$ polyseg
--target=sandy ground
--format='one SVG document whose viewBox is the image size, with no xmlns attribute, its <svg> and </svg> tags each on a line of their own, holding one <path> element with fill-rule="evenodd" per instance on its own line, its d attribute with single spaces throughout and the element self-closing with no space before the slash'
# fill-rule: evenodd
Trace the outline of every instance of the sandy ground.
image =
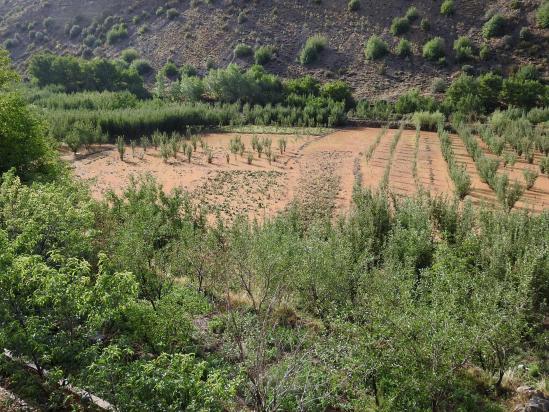
<svg viewBox="0 0 549 412">
<path fill-rule="evenodd" d="M 213 162 L 209 164 L 204 150 L 198 147 L 190 162 L 181 154 L 164 162 L 157 150 L 136 148 L 135 157 L 128 146 L 124 161 L 120 160 L 115 147 L 107 145 L 90 154 L 83 153 L 74 158 L 72 154 L 66 154 L 65 158 L 70 161 L 77 177 L 90 181 L 93 195 L 101 199 L 109 189 L 121 193 L 132 175 L 151 173 L 167 191 L 180 188 L 190 193 L 194 202 L 207 209 L 211 216 L 218 216 L 230 220 L 241 214 L 260 219 L 275 215 L 294 201 L 323 213 L 339 214 L 347 212 L 351 206 L 353 188 L 357 181 L 364 187 L 378 189 L 390 158 L 390 144 L 397 130 L 391 129 L 374 145 L 380 129 L 368 128 L 342 129 L 326 136 L 285 135 L 288 144 L 285 154 L 278 151 L 278 135 L 258 135 L 259 139 L 267 137 L 272 140 L 272 150 L 277 153 L 277 160 L 270 163 L 264 153 L 260 159 L 256 152 L 251 166 L 247 161 L 247 153 L 251 146 L 252 134 L 239 134 L 247 149 L 243 156 L 230 154 L 228 141 L 237 134 L 210 134 L 202 137 L 214 154 Z M 409 196 L 421 190 L 437 195 L 452 195 L 453 187 L 436 133 L 422 132 L 417 143 L 415 131 L 404 131 L 393 154 L 389 177 L 389 190 L 398 196 Z M 472 180 L 472 192 L 470 196 L 474 203 L 498 204 L 494 192 L 480 180 L 474 164 L 458 136 L 452 136 L 452 145 L 458 161 L 465 164 Z M 525 192 L 517 207 L 531 207 L 538 211 L 549 206 L 549 177 L 540 175 L 532 189 Z M 519 160 L 514 167 L 507 167 L 511 180 L 516 179 L 523 185 L 522 168 L 534 166 Z M 374 149 L 370 160 L 365 155 L 370 148 Z"/>
</svg>

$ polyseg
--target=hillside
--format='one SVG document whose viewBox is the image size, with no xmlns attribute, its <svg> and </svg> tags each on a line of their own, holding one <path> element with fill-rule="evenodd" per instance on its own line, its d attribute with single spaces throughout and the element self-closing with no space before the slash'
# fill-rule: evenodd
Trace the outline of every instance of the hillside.
<svg viewBox="0 0 549 412">
<path fill-rule="evenodd" d="M 450 78 L 466 64 L 475 72 L 493 69 L 507 73 L 523 63 L 533 63 L 543 70 L 547 70 L 548 31 L 537 27 L 534 15 L 540 0 L 507 1 L 499 0 L 455 1 L 454 12 L 447 16 L 440 15 L 441 1 L 423 0 L 392 0 L 383 5 L 376 0 L 361 0 L 357 10 L 350 11 L 346 0 L 257 1 L 227 0 L 198 1 L 132 0 L 0 0 L 0 40 L 10 51 L 13 59 L 20 69 L 34 52 L 46 49 L 62 54 L 115 57 L 124 49 L 133 47 L 158 70 L 171 58 L 177 65 L 190 64 L 203 71 L 209 66 L 223 67 L 233 61 L 244 67 L 252 64 L 253 56 L 235 58 L 233 50 L 237 44 L 245 44 L 256 49 L 261 45 L 274 46 L 274 58 L 265 65 L 268 70 L 284 77 L 292 77 L 310 73 L 322 80 L 342 78 L 350 83 L 358 97 L 392 97 L 415 85 L 427 91 L 434 77 Z M 305 66 L 298 62 L 299 53 L 307 39 L 314 35 L 323 35 L 328 44 L 313 64 Z M 445 40 L 445 63 L 427 61 L 422 55 L 423 43 L 437 35 Z M 384 58 L 370 61 L 365 58 L 364 45 L 372 35 L 379 35 L 387 42 L 390 52 Z M 505 17 L 505 26 L 500 36 L 486 40 L 482 34 L 482 25 L 496 12 Z M 467 36 L 473 41 L 475 58 L 457 62 L 452 44 L 460 36 Z M 410 6 L 417 7 L 418 17 L 410 21 L 410 29 L 395 37 L 390 30 L 393 19 L 404 16 Z M 412 44 L 412 56 L 401 57 L 394 53 L 401 38 L 407 38 Z M 478 52 L 484 44 L 489 54 L 481 59 Z M 116 32 L 119 23 L 126 24 L 121 34 Z"/>
</svg>

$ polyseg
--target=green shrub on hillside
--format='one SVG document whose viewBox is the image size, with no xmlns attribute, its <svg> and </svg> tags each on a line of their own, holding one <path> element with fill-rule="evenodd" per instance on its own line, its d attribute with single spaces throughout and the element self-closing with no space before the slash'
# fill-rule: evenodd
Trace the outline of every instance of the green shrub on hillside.
<svg viewBox="0 0 549 412">
<path fill-rule="evenodd" d="M 454 41 L 453 48 L 456 55 L 456 59 L 459 61 L 471 60 L 474 56 L 473 44 L 469 37 L 464 36 L 460 36 L 459 38 Z"/>
<path fill-rule="evenodd" d="M 132 63 L 132 62 L 140 57 L 139 53 L 136 49 L 132 48 L 128 48 L 128 49 L 123 50 L 120 55 L 121 59 L 128 63 Z"/>
<path fill-rule="evenodd" d="M 427 41 L 423 47 L 423 57 L 429 60 L 435 61 L 445 56 L 445 45 L 444 40 L 440 37 L 436 37 Z"/>
<path fill-rule="evenodd" d="M 108 31 L 107 36 L 107 42 L 109 45 L 113 45 L 128 37 L 128 33 L 127 26 L 123 23 L 119 23 L 121 24 L 116 24 Z"/>
<path fill-rule="evenodd" d="M 326 47 L 327 43 L 327 39 L 323 36 L 319 35 L 315 35 L 307 39 L 306 43 L 300 53 L 299 60 L 302 65 L 307 65 L 312 63 L 317 60 L 322 50 Z"/>
<path fill-rule="evenodd" d="M 388 47 L 385 41 L 376 35 L 372 35 L 368 40 L 365 49 L 365 55 L 368 60 L 375 60 L 384 57 L 388 52 Z"/>
<path fill-rule="evenodd" d="M 419 13 L 416 7 L 414 6 L 410 6 L 407 10 L 405 14 L 405 18 L 406 18 L 411 22 L 417 20 L 419 17 Z"/>
<path fill-rule="evenodd" d="M 409 20 L 405 17 L 395 17 L 392 22 L 390 29 L 391 34 L 395 36 L 408 32 L 410 28 L 410 24 Z"/>
<path fill-rule="evenodd" d="M 505 31 L 506 21 L 504 17 L 500 14 L 495 14 L 483 25 L 482 32 L 484 38 L 488 39 L 494 37 L 499 37 L 503 35 Z"/>
<path fill-rule="evenodd" d="M 256 64 L 263 65 L 267 63 L 272 60 L 274 50 L 272 46 L 261 46 L 256 49 L 256 50 L 254 54 L 254 60 Z"/>
<path fill-rule="evenodd" d="M 165 64 L 161 70 L 161 73 L 167 77 L 172 78 L 179 76 L 179 71 L 176 65 L 173 61 L 170 61 Z"/>
<path fill-rule="evenodd" d="M 395 54 L 399 56 L 403 57 L 411 55 L 412 51 L 412 49 L 410 41 L 406 39 L 401 39 L 398 44 L 395 51 Z"/>
<path fill-rule="evenodd" d="M 348 5 L 348 10 L 351 11 L 356 11 L 360 9 L 360 0 L 349 0 Z"/>
<path fill-rule="evenodd" d="M 252 47 L 241 43 L 236 46 L 233 53 L 235 57 L 242 58 L 250 56 L 254 53 Z"/>
<path fill-rule="evenodd" d="M 453 14 L 455 10 L 454 0 L 444 0 L 440 8 L 440 13 L 445 16 L 449 16 Z"/>
<path fill-rule="evenodd" d="M 431 27 L 430 22 L 427 18 L 423 18 L 420 23 L 420 26 L 422 30 L 426 32 L 430 30 Z"/>
<path fill-rule="evenodd" d="M 536 19 L 538 26 L 545 29 L 549 28 L 549 1 L 547 0 L 543 0 L 538 9 L 536 13 Z"/>
<path fill-rule="evenodd" d="M 137 71 L 140 75 L 147 75 L 153 72 L 153 68 L 151 64 L 148 60 L 144 59 L 137 59 L 132 62 L 131 67 Z"/>
</svg>

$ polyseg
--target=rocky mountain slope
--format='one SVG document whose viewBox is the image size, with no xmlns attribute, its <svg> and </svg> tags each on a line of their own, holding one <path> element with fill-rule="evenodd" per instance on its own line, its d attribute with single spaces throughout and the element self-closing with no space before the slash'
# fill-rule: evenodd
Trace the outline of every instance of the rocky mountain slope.
<svg viewBox="0 0 549 412">
<path fill-rule="evenodd" d="M 234 49 L 240 42 L 257 49 L 260 45 L 274 46 L 274 59 L 265 65 L 268 70 L 284 77 L 292 77 L 309 73 L 322 80 L 341 78 L 348 80 L 359 97 L 392 97 L 413 86 L 428 90 L 434 77 L 451 78 L 467 64 L 467 70 L 479 72 L 491 69 L 508 72 L 525 63 L 533 63 L 546 72 L 549 32 L 537 26 L 535 16 L 541 0 L 454 0 L 454 13 L 448 16 L 440 14 L 442 0 L 359 0 L 359 8 L 351 11 L 347 0 L 170 0 L 0 0 L 0 41 L 9 49 L 16 64 L 22 69 L 30 56 L 39 50 L 47 49 L 60 54 L 117 57 L 124 48 L 133 47 L 158 70 L 171 58 L 177 65 L 190 64 L 203 71 L 209 66 L 223 67 L 233 61 L 245 67 L 253 63 L 253 56 L 235 58 Z M 314 35 L 323 35 L 328 45 L 315 63 L 305 66 L 299 63 L 298 56 L 307 39 Z M 456 60 L 452 44 L 460 36 L 467 36 L 473 41 L 475 55 L 484 44 L 489 54 L 483 59 L 476 57 L 466 62 Z M 437 35 L 445 40 L 446 58 L 444 64 L 426 60 L 422 55 L 423 43 Z M 386 57 L 373 61 L 366 60 L 363 47 L 371 35 L 379 35 L 387 42 L 390 52 Z M 394 18 L 404 16 L 410 5 L 417 8 L 418 18 L 412 20 L 409 31 L 399 36 L 392 35 L 389 29 Z M 497 12 L 505 17 L 505 26 L 500 37 L 485 39 L 482 34 L 483 24 Z M 394 51 L 401 38 L 406 38 L 412 43 L 412 55 L 408 57 L 397 56 Z M 121 36 L 109 35 L 109 31 L 120 29 L 119 22 L 124 24 Z"/>
</svg>

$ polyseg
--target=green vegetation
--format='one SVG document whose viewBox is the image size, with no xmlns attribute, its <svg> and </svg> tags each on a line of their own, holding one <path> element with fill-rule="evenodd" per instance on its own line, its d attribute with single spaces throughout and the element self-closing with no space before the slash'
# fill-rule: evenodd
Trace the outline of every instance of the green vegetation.
<svg viewBox="0 0 549 412">
<path fill-rule="evenodd" d="M 449 16 L 453 14 L 454 14 L 455 10 L 454 0 L 444 0 L 440 8 L 440 13 L 444 16 Z"/>
<path fill-rule="evenodd" d="M 127 27 L 124 23 L 120 23 L 113 26 L 108 32 L 106 37 L 108 45 L 112 45 L 118 43 L 122 40 L 127 38 L 128 36 L 128 31 Z"/>
<path fill-rule="evenodd" d="M 253 48 L 245 44 L 239 44 L 235 47 L 234 52 L 234 56 L 240 58 L 248 57 L 249 56 L 253 55 Z"/>
<path fill-rule="evenodd" d="M 469 37 L 461 36 L 454 41 L 453 48 L 455 52 L 457 61 L 466 61 L 471 59 L 474 57 L 474 53 L 473 44 Z"/>
<path fill-rule="evenodd" d="M 167 163 L 214 161 L 214 153 L 198 135 L 206 127 L 253 125 L 314 126 L 343 124 L 347 111 L 355 106 L 349 85 L 340 80 L 322 84 L 310 76 L 284 81 L 256 65 L 245 71 L 235 65 L 212 70 L 204 77 L 183 75 L 153 99 L 141 100 L 128 90 L 83 92 L 97 61 L 84 63 L 74 58 L 39 57 L 32 75 L 47 88 L 19 87 L 6 52 L 0 52 L 0 138 L 0 163 L 0 343 L 18 359 L 35 364 L 37 372 L 30 375 L 15 361 L 0 359 L 1 382 L 48 410 L 91 409 L 55 383 L 65 379 L 122 411 L 343 410 L 406 411 L 500 411 L 508 402 L 514 382 L 541 387 L 547 378 L 545 333 L 542 328 L 549 292 L 549 214 L 511 211 L 525 188 L 498 171 L 498 161 L 484 155 L 471 126 L 455 120 L 454 125 L 482 176 L 494 190 L 502 208 L 485 209 L 464 201 L 472 181 L 456 159 L 449 134 L 442 127 L 446 115 L 436 109 L 459 107 L 450 117 L 465 119 L 461 106 L 494 107 L 509 94 L 504 79 L 491 73 L 478 78 L 461 77 L 451 85 L 442 103 L 413 89 L 394 102 L 359 102 L 355 113 L 390 118 L 395 115 L 412 119 L 418 128 L 438 128 L 442 151 L 455 187 L 456 199 L 389 196 L 389 178 L 405 122 L 390 136 L 389 157 L 378 193 L 355 186 L 350 212 L 340 218 L 293 204 L 276 216 L 258 222 L 243 215 L 230 222 L 210 218 L 192 193 L 176 190 L 168 194 L 150 175 L 132 177 L 122 193 L 109 192 L 102 200 L 95 200 L 87 183 L 77 182 L 55 159 L 50 134 L 66 142 L 76 153 L 81 145 L 91 149 L 109 134 L 122 162 L 131 160 L 125 144 L 129 141 L 133 156 L 152 144 Z M 503 136 L 510 148 L 528 157 L 535 150 L 548 155 L 546 126 L 549 110 L 514 107 L 493 113 L 481 132 L 487 142 Z M 254 136 L 248 152 L 237 135 L 229 141 L 230 153 L 256 168 L 257 157 L 275 161 L 274 152 L 286 153 L 290 137 L 280 137 L 274 147 L 271 136 Z M 540 74 L 528 66 L 511 76 L 513 82 L 540 82 Z M 369 159 L 387 133 L 383 128 L 366 154 Z M 537 171 L 524 172 L 525 187 L 534 187 Z M 202 91 L 195 102 L 186 93 L 192 84 Z M 95 90 L 109 90 L 98 80 L 94 80 Z M 59 65 L 65 69 L 67 83 L 61 81 Z M 548 157 L 539 164 L 547 174 Z M 418 182 L 417 162 L 411 171 Z M 325 201 L 315 192 L 314 203 Z M 416 158 L 420 140 L 416 131 Z"/>
<path fill-rule="evenodd" d="M 483 36 L 487 39 L 495 37 L 499 37 L 503 35 L 505 31 L 506 25 L 506 21 L 504 17 L 500 14 L 495 14 L 483 25 L 482 32 Z"/>
<path fill-rule="evenodd" d="M 409 31 L 410 27 L 410 23 L 408 18 L 404 17 L 395 17 L 392 22 L 390 29 L 391 34 L 395 36 L 397 36 L 405 33 Z"/>
<path fill-rule="evenodd" d="M 388 47 L 386 43 L 379 37 L 373 34 L 368 40 L 365 49 L 365 55 L 368 60 L 374 60 L 379 59 L 385 56 L 388 52 Z"/>
<path fill-rule="evenodd" d="M 318 58 L 320 54 L 325 48 L 327 44 L 327 39 L 323 36 L 317 35 L 307 39 L 306 43 L 300 53 L 299 60 L 302 65 L 307 65 L 315 62 Z"/>
<path fill-rule="evenodd" d="M 348 10 L 351 11 L 358 11 L 360 8 L 360 0 L 349 0 L 348 3 Z"/>
<path fill-rule="evenodd" d="M 549 28 L 549 1 L 545 0 L 543 0 L 538 9 L 536 13 L 536 18 L 538 26 L 545 29 Z"/>
<path fill-rule="evenodd" d="M 440 37 L 435 37 L 426 42 L 423 47 L 423 57 L 429 60 L 437 61 L 445 56 L 445 45 L 444 40 Z"/>
<path fill-rule="evenodd" d="M 62 57 L 47 53 L 33 55 L 30 61 L 29 73 L 38 86 L 42 87 L 50 85 L 57 85 L 63 87 L 66 92 L 74 92 L 86 90 L 91 91 L 111 91 L 128 90 L 138 96 L 143 97 L 149 95 L 144 87 L 143 80 L 137 71 L 132 68 L 128 69 L 114 61 L 103 59 L 96 59 L 89 61 L 72 57 Z"/>
<path fill-rule="evenodd" d="M 48 174 L 50 169 L 54 169 L 54 156 L 51 144 L 46 137 L 46 127 L 44 123 L 29 107 L 21 95 L 16 91 L 13 83 L 18 80 L 18 76 L 11 69 L 7 52 L 0 50 L 0 134 L 1 138 L 0 151 L 0 174 L 14 168 L 21 177 L 29 178 L 38 174 Z"/>
<path fill-rule="evenodd" d="M 410 6 L 407 10 L 405 14 L 405 18 L 407 18 L 411 23 L 419 18 L 419 13 L 416 7 L 414 6 Z"/>
<path fill-rule="evenodd" d="M 395 51 L 395 54 L 402 57 L 408 56 L 412 54 L 412 47 L 410 42 L 406 39 L 401 39 L 398 44 Z"/>
<path fill-rule="evenodd" d="M 264 65 L 271 61 L 273 56 L 274 50 L 272 46 L 261 46 L 256 49 L 256 50 L 254 54 L 254 60 L 256 64 L 260 65 Z"/>
</svg>

